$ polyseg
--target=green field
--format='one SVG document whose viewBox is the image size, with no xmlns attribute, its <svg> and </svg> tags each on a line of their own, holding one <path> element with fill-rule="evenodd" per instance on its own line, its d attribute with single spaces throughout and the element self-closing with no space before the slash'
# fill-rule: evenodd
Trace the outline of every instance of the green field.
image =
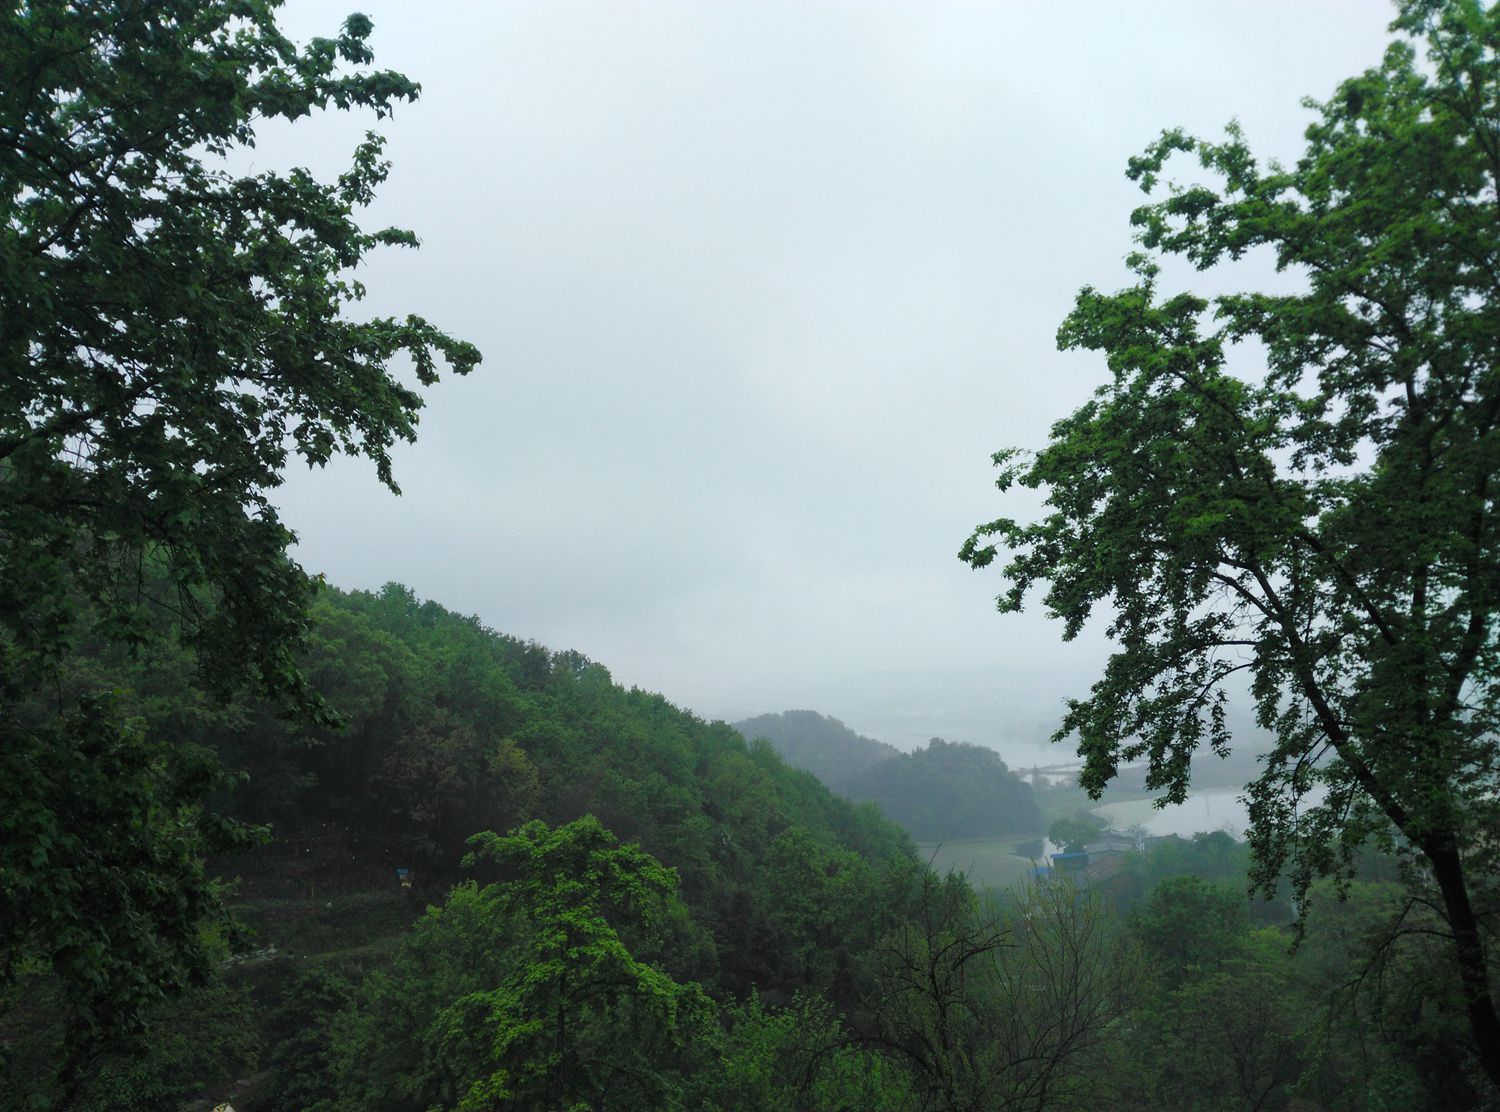
<svg viewBox="0 0 1500 1112">
<path fill-rule="evenodd" d="M 1026 880 L 1031 875 L 1032 865 L 1031 859 L 1017 855 L 1015 851 L 1018 844 L 1035 839 L 1036 835 L 1005 835 L 996 837 L 951 840 L 939 843 L 918 843 L 917 852 L 922 859 L 930 862 L 932 868 L 938 872 L 962 871 L 975 887 L 1002 889 L 1014 886 Z"/>
</svg>

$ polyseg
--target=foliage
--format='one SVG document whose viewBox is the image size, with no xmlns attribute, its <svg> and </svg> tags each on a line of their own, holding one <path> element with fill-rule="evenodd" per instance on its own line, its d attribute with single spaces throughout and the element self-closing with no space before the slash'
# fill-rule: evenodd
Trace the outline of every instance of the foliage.
<svg viewBox="0 0 1500 1112">
<path fill-rule="evenodd" d="M 151 1112 L 191 1098 L 200 1098 L 257 1069 L 260 1049 L 252 1003 L 245 988 L 220 982 L 192 990 L 179 999 L 157 1005 L 158 1014 L 147 1019 L 151 1035 L 141 1051 L 111 1054 L 96 1062 L 80 1096 L 70 1106 L 82 1112 Z"/>
<path fill-rule="evenodd" d="M 7 720 L 25 729 L 25 743 L 0 749 L 4 837 L 0 841 L 0 988 L 35 980 L 39 970 L 49 969 L 57 981 L 57 1007 L 71 1034 L 66 1049 L 94 1047 L 104 1035 L 138 1028 L 141 1013 L 161 995 L 207 979 L 215 963 L 200 934 L 218 907 L 218 893 L 205 877 L 200 853 L 205 845 L 220 848 L 229 841 L 195 804 L 212 781 L 213 765 L 203 750 L 174 750 L 147 736 L 138 720 L 119 715 L 114 698 L 84 698 L 67 722 L 26 720 L 14 709 Z"/>
<path fill-rule="evenodd" d="M 338 451 L 367 456 L 391 488 L 390 446 L 413 437 L 420 394 L 389 368 L 401 354 L 422 386 L 435 382 L 438 359 L 465 373 L 479 354 L 416 317 L 355 322 L 345 315 L 364 290 L 346 275 L 375 246 L 415 244 L 409 231 L 362 231 L 353 218 L 387 174 L 378 136 L 368 135 L 336 182 L 320 183 L 303 170 L 236 177 L 221 159 L 254 144 L 256 123 L 332 107 L 387 113 L 419 90 L 401 75 L 368 69 L 370 20 L 352 16 L 339 36 L 298 49 L 276 30 L 272 0 L 67 3 L 39 0 L 0 13 L 0 689 L 0 824 L 0 987 L 13 982 L 22 963 L 38 957 L 62 980 L 75 1019 L 68 1070 L 76 1077 L 100 1038 L 138 1027 L 147 1001 L 204 975 L 197 924 L 216 904 L 197 863 L 203 850 L 223 847 L 226 831 L 197 808 L 212 779 L 201 752 L 161 744 L 112 692 L 70 662 L 92 644 L 139 650 L 177 640 L 195 652 L 203 686 L 222 696 L 249 682 L 305 710 L 315 705 L 293 662 L 304 637 L 311 581 L 285 554 L 291 537 L 268 500 L 290 455 L 320 466 Z"/>
<path fill-rule="evenodd" d="M 1141 851 L 1121 855 L 1109 876 L 1100 881 L 1098 889 L 1118 914 L 1127 915 L 1140 906 L 1167 880 L 1186 877 L 1200 878 L 1216 887 L 1232 891 L 1244 904 L 1250 922 L 1259 925 L 1286 925 L 1297 919 L 1290 900 L 1280 888 L 1272 899 L 1253 892 L 1246 898 L 1246 881 L 1252 866 L 1250 846 L 1222 831 L 1195 834 L 1190 840 L 1175 836 L 1153 841 Z"/>
<path fill-rule="evenodd" d="M 517 1009 L 545 1015 L 549 963 L 528 949 L 530 904 L 556 919 L 568 910 L 543 891 L 501 909 L 498 890 L 523 891 L 529 867 L 569 819 L 543 834 L 526 819 L 596 808 L 622 817 L 651 858 L 678 867 L 679 887 L 646 930 L 630 910 L 597 905 L 624 952 L 610 969 L 700 985 L 716 1004 L 720 1021 L 700 1026 L 686 1055 L 673 1049 L 648 1006 L 568 1019 L 581 1054 L 660 1080 L 647 1099 L 696 1107 L 944 1108 L 944 1075 L 982 1106 L 1019 1101 L 1026 1059 L 1055 1060 L 1072 989 L 1103 982 L 1110 991 L 1082 995 L 1104 1009 L 1047 1084 L 1057 1106 L 1178 1107 L 1238 1107 L 1241 1075 L 1273 1103 L 1301 1093 L 1332 1112 L 1377 1107 L 1459 1109 L 1478 1105 L 1454 1030 L 1462 1015 L 1455 979 L 1443 976 L 1431 912 L 1412 904 L 1383 858 L 1359 862 L 1383 887 L 1356 886 L 1347 905 L 1315 898 L 1303 951 L 1290 960 L 1285 935 L 1252 932 L 1259 903 L 1245 901 L 1246 847 L 1221 833 L 1156 842 L 1081 895 L 1065 884 L 1039 888 L 1026 904 L 989 910 L 957 879 L 938 898 L 897 831 L 873 812 L 840 801 L 769 749 L 611 683 L 597 664 L 513 640 L 392 586 L 379 594 L 324 592 L 303 666 L 347 719 L 344 731 L 281 721 L 255 700 L 220 707 L 192 692 L 189 653 L 85 661 L 120 684 L 125 707 L 151 736 L 177 744 L 205 730 L 249 777 L 223 799 L 233 812 L 274 821 L 276 841 L 219 863 L 243 874 L 234 910 L 279 956 L 231 966 L 229 992 L 254 985 L 256 1007 L 192 1010 L 215 989 L 197 990 L 148 1013 L 150 1056 L 103 1058 L 115 1101 L 164 1102 L 214 1076 L 214 1061 L 257 1052 L 276 1108 L 450 1108 L 497 1069 L 495 1033 L 520 1028 Z M 457 869 L 450 830 L 491 808 L 504 825 L 531 830 L 509 864 L 478 860 L 475 880 L 444 894 Z M 40 1023 L 59 1031 L 58 982 L 38 975 L 0 1009 L 0 1044 Z M 987 922 L 1003 933 L 993 958 L 920 965 L 932 906 L 931 929 L 960 938 Z M 391 862 L 416 862 L 420 886 L 438 903 L 400 940 L 412 915 L 390 873 Z M 950 1051 L 929 1052 L 937 996 L 949 1001 Z M 45 1070 L 49 1057 L 15 1049 L 7 1076 L 26 1095 L 44 1083 L 14 1070 L 20 1055 Z M 1140 912 L 1128 937 L 1100 917 L 1101 905 Z M 539 1043 L 523 1032 L 502 1046 L 514 1069 Z M 586 874 L 587 851 L 559 872 L 566 882 Z M 388 777 L 395 753 L 418 775 Z M 900 981 L 902 967 L 938 975 Z M 523 962 L 539 979 L 518 985 Z"/>
<path fill-rule="evenodd" d="M 892 926 L 916 865 L 907 837 L 873 809 L 837 799 L 808 774 L 789 768 L 766 744 L 752 745 L 726 726 L 706 724 L 653 695 L 619 688 L 600 665 L 496 633 L 392 585 L 379 593 L 324 591 L 311 611 L 312 629 L 298 665 L 340 715 L 342 728 L 285 717 L 271 700 L 246 696 L 221 704 L 195 686 L 193 654 L 170 642 L 152 643 L 133 656 L 102 644 L 87 645 L 70 661 L 94 683 L 108 683 L 144 738 L 183 762 L 198 737 L 212 738 L 214 752 L 198 754 L 209 769 L 215 757 L 240 778 L 216 791 L 212 804 L 227 816 L 271 826 L 270 843 L 212 859 L 208 872 L 238 877 L 235 914 L 288 955 L 327 952 L 324 960 L 383 964 L 401 926 L 458 879 L 465 840 L 475 829 L 509 830 L 537 817 L 559 826 L 594 812 L 678 873 L 682 919 L 675 922 L 670 974 L 726 997 L 759 988 L 770 1005 L 786 1004 L 798 992 L 820 993 L 841 1010 L 858 998 L 875 941 Z M 325 1026 L 313 1013 L 315 992 L 299 1022 L 294 1002 L 270 1007 L 265 1032 L 279 1086 L 311 1104 L 333 1092 Z M 182 865 L 201 877 L 204 868 L 190 843 L 183 843 Z M 80 804 L 78 835 L 105 839 Z M 91 775 L 124 777 L 119 764 L 83 765 Z M 415 888 L 397 889 L 392 867 L 410 867 Z M 0 1026 L 18 1019 L 10 997 L 0 997 Z M 144 953 L 135 974 L 145 992 L 153 976 Z M 118 889 L 102 883 L 89 899 L 112 899 Z"/>
<path fill-rule="evenodd" d="M 1488 1108 L 1484 1075 L 1464 1050 L 1466 1021 L 1460 985 L 1452 970 L 1438 912 L 1400 883 L 1357 880 L 1337 900 L 1330 891 L 1312 904 L 1296 963 L 1310 995 L 1325 1007 L 1329 1022 L 1322 1038 L 1317 1072 L 1309 1084 L 1316 1096 L 1331 1107 L 1396 1107 L 1426 1110 Z"/>
<path fill-rule="evenodd" d="M 781 833 L 768 848 L 764 869 L 756 894 L 767 936 L 765 967 L 753 987 L 774 996 L 809 990 L 820 991 L 835 1003 L 848 1008 L 858 999 L 869 950 L 895 917 L 894 907 L 915 869 L 910 861 L 896 861 L 888 874 L 881 875 L 854 852 L 822 844 L 805 830 L 793 827 Z"/>
<path fill-rule="evenodd" d="M 332 1086 L 333 1024 L 335 1015 L 351 1004 L 354 990 L 345 977 L 321 966 L 314 966 L 293 977 L 289 977 L 271 1022 L 276 1038 L 267 1064 L 274 1080 L 269 1112 L 304 1112 L 336 1097 Z"/>
<path fill-rule="evenodd" d="M 879 952 L 879 989 L 870 1006 L 873 1039 L 908 1064 L 925 1107 L 949 1110 L 1036 1110 L 1089 1104 L 1100 1045 L 1122 1002 L 1123 972 L 1096 900 L 1063 881 L 1025 891 L 1009 915 L 979 903 L 960 875 L 926 875 L 913 915 L 885 940 Z"/>
<path fill-rule="evenodd" d="M 767 1008 L 754 994 L 745 1005 L 728 1008 L 717 1067 L 704 1071 L 702 1105 L 727 1112 L 759 1112 L 766 1109 L 795 1108 L 813 1112 L 838 1112 L 855 1108 L 868 1112 L 895 1112 L 916 1107 L 911 1083 L 899 1063 L 873 1050 L 854 1045 L 838 1016 L 826 1002 L 816 997 L 798 996 L 784 1009 Z"/>
<path fill-rule="evenodd" d="M 1030 788 L 1011 771 L 995 751 L 985 747 L 933 738 L 925 748 L 880 762 L 849 782 L 849 796 L 873 802 L 888 816 L 922 841 L 990 835 L 1040 832 L 1044 827 Z"/>
<path fill-rule="evenodd" d="M 1091 816 L 1085 817 L 1086 813 L 1073 818 L 1060 818 L 1054 821 L 1048 829 L 1048 837 L 1053 843 L 1064 847 L 1065 852 L 1072 853 L 1083 852 L 1088 842 L 1093 841 L 1101 830 L 1101 824 Z"/>
<path fill-rule="evenodd" d="M 810 711 L 789 711 L 755 717 L 734 725 L 747 738 L 765 737 L 789 764 L 810 771 L 837 793 L 854 800 L 870 801 L 919 840 L 932 841 L 1007 833 L 1039 832 L 1043 825 L 1029 789 L 991 749 L 933 738 L 927 747 L 906 755 L 884 743 L 857 734 L 839 721 Z"/>
<path fill-rule="evenodd" d="M 147 1004 L 142 1020 L 151 1032 L 150 1038 L 93 1056 L 86 1073 L 73 1084 L 71 1078 L 58 1076 L 57 1063 L 67 1058 L 71 1015 L 59 994 L 60 981 L 39 976 L 22 980 L 18 1000 L 8 1002 L 0 1034 L 6 1052 L 0 1062 L 0 1107 L 19 1110 L 64 1107 L 81 1112 L 151 1112 L 199 1096 L 205 1085 L 222 1085 L 255 1069 L 262 1048 L 250 996 L 245 987 L 219 978 Z"/>
<path fill-rule="evenodd" d="M 1179 1094 L 1192 1093 L 1197 1107 L 1228 1112 L 1266 1112 L 1287 1107 L 1317 1043 L 1312 1012 L 1297 992 L 1284 938 L 1275 930 L 1251 933 L 1246 926 L 1214 964 L 1158 974 L 1127 1053 L 1140 1060 L 1149 1079 L 1142 1103 L 1153 1109 L 1172 1102 Z"/>
<path fill-rule="evenodd" d="M 1191 875 L 1165 879 L 1154 888 L 1145 906 L 1134 919 L 1133 931 L 1154 966 L 1179 977 L 1192 969 L 1217 967 L 1234 954 L 1237 944 L 1250 927 L 1242 894 Z"/>
<path fill-rule="evenodd" d="M 482 888 L 463 886 L 419 925 L 390 977 L 376 978 L 366 990 L 365 1016 L 351 1016 L 339 1052 L 339 1094 L 334 1107 L 368 1108 L 403 1107 L 426 1100 L 461 1109 L 560 1107 L 680 1107 L 684 1083 L 709 1035 L 713 1009 L 697 984 L 676 982 L 664 969 L 672 960 L 675 920 L 680 917 L 674 874 L 634 846 L 620 845 L 595 819 L 585 818 L 555 830 L 535 821 L 508 836 L 477 835 L 475 856 L 498 866 L 504 878 Z"/>
<path fill-rule="evenodd" d="M 837 719 L 808 710 L 792 710 L 774 714 L 764 714 L 733 724 L 747 739 L 766 738 L 789 765 L 809 771 L 836 793 L 849 796 L 851 783 L 875 764 L 899 756 L 900 752 L 894 746 L 858 734 Z"/>
<path fill-rule="evenodd" d="M 1302 897 L 1317 874 L 1350 875 L 1355 849 L 1371 838 L 1412 855 L 1437 893 L 1477 1057 L 1500 1088 L 1500 1028 L 1490 942 L 1500 717 L 1500 529 L 1493 478 L 1500 470 L 1500 229 L 1493 214 L 1500 160 L 1500 10 L 1471 0 L 1405 0 L 1393 27 L 1426 40 L 1426 60 L 1404 39 L 1317 109 L 1296 166 L 1259 165 L 1236 126 L 1218 144 L 1170 131 L 1130 165 L 1130 176 L 1159 199 L 1136 210 L 1135 286 L 1112 295 L 1085 288 L 1058 335 L 1061 347 L 1103 351 L 1113 378 L 1089 403 L 1053 427 L 1051 445 L 1031 459 L 1001 451 L 999 485 L 1046 488 L 1050 513 L 1031 525 L 1003 518 L 977 529 L 960 554 L 976 568 L 1009 551 L 1001 610 L 1018 610 L 1032 585 L 1047 582 L 1046 604 L 1073 638 L 1097 606 L 1107 607 L 1117 649 L 1088 698 L 1072 702 L 1057 737 L 1078 734 L 1085 786 L 1097 795 L 1125 760 L 1149 760 L 1148 784 L 1180 802 L 1195 747 L 1228 748 L 1225 681 L 1248 672 L 1260 723 L 1276 740 L 1250 796 L 1258 882 L 1269 890 L 1288 866 Z M 1301 279 L 1300 291 L 1202 296 L 1164 293 L 1159 258 L 1177 256 L 1203 270 L 1255 251 Z M 1266 360 L 1262 374 L 1241 378 L 1227 368 L 1230 346 L 1252 340 Z M 1190 154 L 1216 184 L 1161 184 L 1168 161 Z"/>
<path fill-rule="evenodd" d="M 218 736 L 224 763 L 247 774 L 223 805 L 244 818 L 274 824 L 279 843 L 232 866 L 261 890 L 303 895 L 311 882 L 330 892 L 405 864 L 434 901 L 457 876 L 465 838 L 477 829 L 507 830 L 535 817 L 562 825 L 589 814 L 679 872 L 681 898 L 719 943 L 690 977 L 745 992 L 754 985 L 781 1003 L 799 989 L 814 988 L 839 997 L 860 947 L 870 945 L 888 923 L 878 913 L 888 863 L 897 875 L 913 867 L 909 841 L 875 811 L 836 798 L 808 774 L 791 769 L 764 743 L 752 746 L 728 726 L 706 724 L 651 694 L 618 688 L 605 669 L 575 653 L 557 653 L 499 634 L 392 584 L 379 593 L 324 591 L 303 666 L 347 723 L 339 732 L 289 723 L 252 706 Z M 821 931 L 831 921 L 842 925 L 835 945 Z M 784 891 L 797 898 L 777 906 L 771 894 Z M 805 966 L 787 956 L 798 951 L 815 959 Z"/>
<path fill-rule="evenodd" d="M 542 1103 L 564 1107 L 608 1097 L 629 1106 L 668 1108 L 681 1083 L 673 1077 L 690 1064 L 691 1052 L 712 1012 L 697 985 L 679 985 L 660 968 L 632 956 L 631 949 L 666 963 L 673 938 L 673 920 L 683 913 L 675 902 L 676 876 L 638 848 L 621 845 L 590 816 L 553 831 L 541 822 L 531 822 L 509 836 L 476 835 L 474 857 L 490 858 L 509 877 L 499 888 L 496 908 L 517 926 L 516 967 L 497 989 L 469 996 L 448 1020 L 447 1038 L 455 1045 L 468 1041 L 477 1028 L 493 1041 L 489 1051 L 497 1068 L 472 1086 L 459 1107 L 484 1107 L 482 1098 L 502 1094 L 526 1108 Z"/>
</svg>

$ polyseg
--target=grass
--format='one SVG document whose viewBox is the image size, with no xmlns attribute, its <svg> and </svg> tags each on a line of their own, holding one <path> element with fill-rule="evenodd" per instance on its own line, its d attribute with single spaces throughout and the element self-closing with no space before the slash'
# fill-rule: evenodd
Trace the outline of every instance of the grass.
<svg viewBox="0 0 1500 1112">
<path fill-rule="evenodd" d="M 1011 834 L 991 837 L 951 840 L 939 843 L 921 843 L 917 845 L 918 854 L 938 872 L 962 871 L 977 888 L 1003 889 L 1022 883 L 1030 877 L 1033 866 L 1030 859 L 1019 855 L 1016 851 L 1019 844 L 1035 840 L 1036 836 Z"/>
</svg>

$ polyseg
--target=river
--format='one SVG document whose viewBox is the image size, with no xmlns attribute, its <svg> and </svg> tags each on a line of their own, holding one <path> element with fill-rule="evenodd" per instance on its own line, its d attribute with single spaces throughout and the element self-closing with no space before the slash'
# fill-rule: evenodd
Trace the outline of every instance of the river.
<svg viewBox="0 0 1500 1112">
<path fill-rule="evenodd" d="M 1122 831 L 1138 824 L 1154 835 L 1176 834 L 1186 836 L 1199 832 L 1226 831 L 1238 839 L 1242 839 L 1248 826 L 1248 812 L 1241 798 L 1243 789 L 1224 789 L 1191 794 L 1183 804 L 1157 809 L 1151 799 L 1133 800 L 1106 804 L 1093 808 L 1093 812 L 1108 821 L 1111 828 Z"/>
</svg>

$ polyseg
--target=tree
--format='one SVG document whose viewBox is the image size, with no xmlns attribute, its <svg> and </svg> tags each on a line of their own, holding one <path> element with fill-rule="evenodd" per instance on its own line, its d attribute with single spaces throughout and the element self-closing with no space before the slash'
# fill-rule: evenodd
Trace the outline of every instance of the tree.
<svg viewBox="0 0 1500 1112">
<path fill-rule="evenodd" d="M 819 996 L 798 995 L 783 1009 L 766 1008 L 758 995 L 752 994 L 747 1003 L 725 1008 L 723 1044 L 715 1068 L 703 1071 L 696 1080 L 703 1090 L 700 1106 L 728 1112 L 755 1112 L 775 1108 L 794 1108 L 808 1112 L 841 1112 L 850 1108 L 870 1112 L 903 1112 L 915 1106 L 909 1078 L 898 1063 L 876 1051 L 854 1045 L 836 1010 Z"/>
<path fill-rule="evenodd" d="M 1341 900 L 1321 899 L 1311 909 L 1296 957 L 1299 979 L 1308 993 L 1326 1004 L 1325 1033 L 1317 1059 L 1316 1098 L 1326 1107 L 1360 1109 L 1380 1106 L 1438 1110 L 1486 1107 L 1485 1080 L 1466 1055 L 1466 1019 L 1456 980 L 1448 972 L 1439 913 L 1397 883 L 1355 880 Z"/>
<path fill-rule="evenodd" d="M 496 866 L 501 878 L 484 886 L 462 884 L 417 924 L 388 973 L 373 974 L 362 991 L 362 1006 L 341 1016 L 335 1038 L 336 1108 L 455 1107 L 462 1110 L 501 1108 L 682 1108 L 685 1085 L 718 1036 L 712 1003 L 695 982 L 680 983 L 668 972 L 696 943 L 695 931 L 676 895 L 677 875 L 635 845 L 622 845 L 590 815 L 555 829 L 535 820 L 507 835 L 475 834 L 469 863 Z"/>
<path fill-rule="evenodd" d="M 1136 284 L 1112 295 L 1085 288 L 1059 332 L 1059 346 L 1104 352 L 1113 378 L 1085 406 L 1053 427 L 1050 445 L 1030 459 L 1002 450 L 998 486 L 1045 488 L 1049 512 L 1031 524 L 1003 518 L 977 528 L 960 555 L 976 568 L 1009 551 L 1001 611 L 1017 611 L 1033 585 L 1047 582 L 1046 605 L 1073 638 L 1096 607 L 1106 607 L 1117 648 L 1088 697 L 1070 703 L 1056 738 L 1078 735 L 1085 786 L 1096 796 L 1126 760 L 1148 759 L 1150 786 L 1179 802 L 1187 791 L 1193 749 L 1228 750 L 1225 681 L 1247 673 L 1260 722 L 1276 740 L 1249 795 L 1257 882 L 1267 892 L 1287 867 L 1302 895 L 1316 874 L 1350 875 L 1353 851 L 1370 837 L 1401 849 L 1436 889 L 1475 1052 L 1492 1082 L 1500 1087 L 1500 1021 L 1495 1004 L 1493 868 L 1500 780 L 1500 526 L 1495 505 L 1500 458 L 1500 125 L 1500 9 L 1469 0 L 1405 0 L 1383 64 L 1345 82 L 1317 111 L 1296 166 L 1260 165 L 1235 125 L 1219 143 L 1168 130 L 1128 170 L 1154 200 L 1133 213 L 1140 249 L 1129 258 Z M 1176 255 L 1201 270 L 1259 251 L 1301 281 L 1298 292 L 1248 292 L 1209 298 L 1165 292 L 1159 260 Z M 1194 155 L 1211 184 L 1163 185 L 1163 170 L 1178 155 Z M 1264 371 L 1241 377 L 1226 369 L 1230 347 L 1244 340 L 1260 344 Z"/>
<path fill-rule="evenodd" d="M 924 872 L 910 918 L 885 939 L 876 954 L 880 986 L 869 1003 L 871 1043 L 891 1050 L 909 1066 L 927 1109 L 1024 1112 L 1067 1106 L 1094 1106 L 1087 1098 L 1097 1051 L 1121 1003 L 1123 967 L 1107 933 L 1099 903 L 1064 881 L 1021 891 L 1009 915 L 980 902 L 961 875 L 938 876 Z"/>
<path fill-rule="evenodd" d="M 1151 967 L 1168 975 L 1168 979 L 1179 979 L 1193 968 L 1214 968 L 1235 955 L 1236 947 L 1251 928 L 1243 894 L 1209 883 L 1197 876 L 1177 876 L 1164 879 L 1156 885 L 1143 908 L 1133 917 L 1132 930 L 1147 954 Z"/>
<path fill-rule="evenodd" d="M 554 830 L 535 820 L 505 838 L 489 833 L 474 836 L 472 859 L 489 858 L 509 876 L 497 886 L 497 905 L 516 925 L 516 956 L 501 985 L 461 1000 L 446 1017 L 456 1042 L 478 1029 L 489 1039 L 494 1071 L 472 1085 L 460 1107 L 488 1107 L 483 1098 L 511 1098 L 524 1107 L 620 1106 L 665 1108 L 675 1106 L 679 1087 L 713 1022 L 713 1006 L 696 983 L 679 984 L 662 967 L 674 950 L 680 961 L 685 931 L 693 933 L 685 909 L 676 898 L 677 875 L 635 845 L 621 845 L 590 815 Z"/>
<path fill-rule="evenodd" d="M 1048 829 L 1048 839 L 1055 844 L 1062 845 L 1066 853 L 1082 853 L 1089 841 L 1095 840 L 1101 829 L 1100 824 L 1096 821 L 1091 822 L 1086 819 L 1087 812 L 1081 812 L 1079 817 L 1063 817 L 1055 820 Z"/>
<path fill-rule="evenodd" d="M 1285 942 L 1274 928 L 1244 932 L 1216 965 L 1173 971 L 1158 968 L 1155 989 L 1132 1018 L 1136 1044 L 1127 1051 L 1157 1082 L 1148 1107 L 1158 1107 L 1191 1093 L 1196 1107 L 1237 1112 L 1269 1112 L 1290 1107 L 1290 1092 L 1300 1083 L 1319 1040 L 1318 1023 L 1307 1023 L 1306 1007 L 1298 995 Z"/>
<path fill-rule="evenodd" d="M 222 157 L 253 145 L 259 120 L 362 107 L 382 118 L 419 89 L 400 74 L 370 70 L 369 19 L 351 15 L 339 36 L 297 48 L 275 28 L 276 0 L 163 0 L 159 3 L 28 1 L 0 13 L 0 563 L 0 990 L 29 970 L 48 968 L 71 989 L 81 1031 L 89 1040 L 133 1025 L 144 1002 L 205 970 L 196 924 L 216 906 L 201 870 L 201 851 L 234 838 L 198 805 L 214 778 L 210 761 L 147 738 L 104 676 L 72 665 L 76 648 L 104 643 L 147 656 L 154 646 L 183 643 L 197 656 L 201 683 L 220 696 L 253 684 L 294 709 L 318 709 L 295 665 L 314 583 L 286 554 L 291 535 L 268 500 L 292 454 L 320 466 L 338 452 L 367 456 L 393 491 L 389 448 L 414 436 L 421 387 L 435 382 L 440 360 L 464 374 L 480 355 L 417 317 L 355 321 L 346 316 L 365 291 L 349 274 L 373 247 L 417 243 L 405 230 L 362 231 L 354 217 L 387 174 L 379 137 L 369 133 L 335 183 L 321 183 L 305 170 L 236 177 Z M 410 375 L 392 369 L 398 356 L 410 360 Z"/>
</svg>

